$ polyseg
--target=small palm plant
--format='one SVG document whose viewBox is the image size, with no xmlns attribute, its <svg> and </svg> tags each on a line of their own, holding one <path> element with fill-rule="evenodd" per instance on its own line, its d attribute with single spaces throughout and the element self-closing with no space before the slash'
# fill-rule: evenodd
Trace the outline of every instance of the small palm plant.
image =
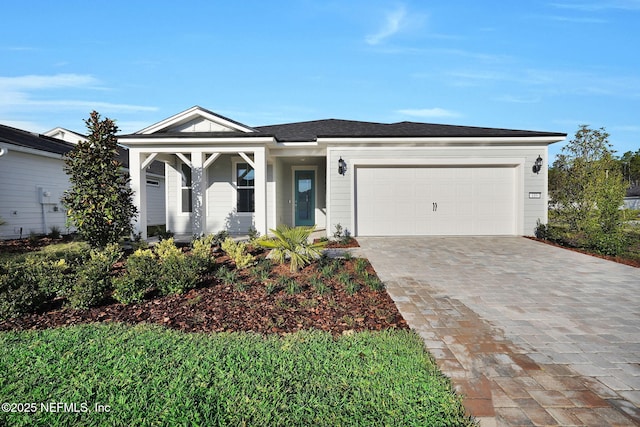
<svg viewBox="0 0 640 427">
<path fill-rule="evenodd" d="M 294 272 L 307 265 L 322 255 L 322 250 L 327 242 L 309 243 L 309 237 L 316 227 L 291 227 L 282 224 L 271 230 L 275 237 L 270 239 L 260 239 L 257 241 L 260 246 L 271 249 L 271 258 L 278 263 L 285 263 L 288 259 L 290 263 L 290 270 Z"/>
</svg>

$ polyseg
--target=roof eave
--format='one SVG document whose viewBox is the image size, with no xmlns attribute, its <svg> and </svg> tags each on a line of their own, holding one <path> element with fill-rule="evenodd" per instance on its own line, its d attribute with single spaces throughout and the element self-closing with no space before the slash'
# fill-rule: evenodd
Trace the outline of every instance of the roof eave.
<svg viewBox="0 0 640 427">
<path fill-rule="evenodd" d="M 205 145 L 217 145 L 224 144 L 235 145 L 243 143 L 246 144 L 266 144 L 274 141 L 274 137 L 264 136 L 256 136 L 252 137 L 248 136 L 222 137 L 189 137 L 188 135 L 184 137 L 162 137 L 154 135 L 152 137 L 140 138 L 134 135 L 123 137 L 119 137 L 118 142 L 124 146 L 129 147 L 148 146 L 159 145 L 164 146 Z"/>
<path fill-rule="evenodd" d="M 329 144 L 333 143 L 346 144 L 350 143 L 369 144 L 383 144 L 387 143 L 398 144 L 414 143 L 433 144 L 451 145 L 464 144 L 502 145 L 511 144 L 543 144 L 547 145 L 564 140 L 567 134 L 557 134 L 559 135 L 535 136 L 498 136 L 476 137 L 444 137 L 440 136 L 432 137 L 419 136 L 411 137 L 404 136 L 402 137 L 317 137 L 318 143 Z"/>
</svg>

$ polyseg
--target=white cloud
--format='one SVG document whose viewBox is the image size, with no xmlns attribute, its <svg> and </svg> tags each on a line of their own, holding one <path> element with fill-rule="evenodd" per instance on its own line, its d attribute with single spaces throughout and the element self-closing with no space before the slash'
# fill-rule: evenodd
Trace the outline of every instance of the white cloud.
<svg viewBox="0 0 640 427">
<path fill-rule="evenodd" d="M 540 97 L 521 97 L 510 95 L 504 95 L 496 98 L 494 98 L 498 101 L 509 103 L 526 104 L 538 103 L 542 101 Z"/>
<path fill-rule="evenodd" d="M 552 16 L 548 18 L 555 21 L 563 22 L 567 22 L 585 24 L 604 24 L 610 22 L 603 19 L 597 18 L 575 17 Z"/>
<path fill-rule="evenodd" d="M 436 107 L 435 108 L 415 109 L 407 109 L 397 110 L 396 112 L 400 114 L 410 116 L 424 118 L 446 118 L 459 117 L 462 115 L 457 112 Z"/>
<path fill-rule="evenodd" d="M 12 77 L 0 77 L 0 89 L 18 91 L 28 89 L 44 89 L 53 88 L 76 87 L 87 87 L 98 86 L 99 80 L 90 75 L 66 74 L 58 74 L 56 75 L 31 75 Z"/>
<path fill-rule="evenodd" d="M 39 124 L 31 121 L 22 120 L 18 120 L 4 119 L 0 117 L 0 124 L 18 129 L 30 131 L 31 132 L 42 133 L 48 130 Z"/>
<path fill-rule="evenodd" d="M 604 0 L 606 1 L 590 2 L 565 2 L 551 3 L 550 5 L 557 8 L 576 10 L 587 12 L 594 12 L 609 9 L 634 10 L 640 10 L 640 0 Z"/>
<path fill-rule="evenodd" d="M 64 100 L 27 100 L 26 102 L 29 106 L 38 107 L 54 107 L 57 109 L 80 110 L 94 109 L 103 112 L 122 112 L 145 111 L 157 111 L 158 107 L 154 107 L 126 104 L 121 104 L 97 101 Z"/>
<path fill-rule="evenodd" d="M 402 6 L 395 11 L 387 13 L 384 24 L 379 31 L 366 37 L 366 42 L 371 45 L 376 45 L 380 43 L 384 40 L 392 36 L 401 30 L 403 25 L 406 23 L 406 10 L 404 6 Z"/>
<path fill-rule="evenodd" d="M 640 132 L 640 126 L 636 125 L 617 125 L 619 126 L 614 126 L 613 125 L 612 130 L 630 132 Z"/>
<path fill-rule="evenodd" d="M 75 74 L 56 74 L 54 75 L 31 75 L 7 77 L 0 76 L 0 111 L 14 112 L 18 110 L 31 112 L 35 109 L 49 111 L 53 113 L 63 110 L 75 110 L 84 112 L 94 109 L 110 113 L 158 111 L 156 107 L 87 100 L 52 98 L 51 93 L 45 96 L 38 96 L 44 91 L 64 89 L 67 94 L 72 90 L 78 91 L 78 97 L 87 98 L 85 91 L 106 90 L 100 80 L 91 75 Z"/>
</svg>

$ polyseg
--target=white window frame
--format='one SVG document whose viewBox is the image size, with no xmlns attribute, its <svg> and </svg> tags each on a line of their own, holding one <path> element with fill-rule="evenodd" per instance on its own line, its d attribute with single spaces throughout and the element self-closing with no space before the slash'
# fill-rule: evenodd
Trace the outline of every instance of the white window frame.
<svg viewBox="0 0 640 427">
<path fill-rule="evenodd" d="M 179 214 L 188 216 L 192 214 L 193 210 L 193 174 L 190 166 L 186 163 L 179 159 L 178 177 L 178 181 L 179 185 L 178 189 L 179 197 L 178 196 L 180 209 L 179 210 Z M 183 211 L 183 190 L 187 189 L 191 192 L 191 196 L 192 202 L 190 207 L 191 211 Z M 191 171 L 191 185 L 186 187 L 182 185 L 182 176 L 183 166 L 189 168 Z"/>
<path fill-rule="evenodd" d="M 237 211 L 238 199 L 238 189 L 253 189 L 255 198 L 255 180 L 254 182 L 254 186 L 250 187 L 239 187 L 237 180 L 237 166 L 240 164 L 248 164 L 246 165 L 251 166 L 246 160 L 240 157 L 233 157 L 232 162 L 231 174 L 232 174 L 231 180 L 233 188 L 232 197 L 232 207 L 235 211 L 236 215 L 241 216 L 253 216 L 255 213 L 255 204 L 254 207 L 254 211 L 250 212 L 241 212 Z M 255 175 L 255 168 L 254 173 Z"/>
</svg>

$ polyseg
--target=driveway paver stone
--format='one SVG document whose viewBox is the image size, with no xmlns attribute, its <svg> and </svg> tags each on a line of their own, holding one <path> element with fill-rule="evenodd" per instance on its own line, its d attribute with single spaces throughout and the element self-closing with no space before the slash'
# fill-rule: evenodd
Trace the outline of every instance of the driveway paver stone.
<svg viewBox="0 0 640 427">
<path fill-rule="evenodd" d="M 359 237 L 360 250 L 370 261 L 407 322 L 424 340 L 426 348 L 434 355 L 442 371 L 451 378 L 456 388 L 463 396 L 466 409 L 479 419 L 482 426 L 551 425 L 640 426 L 640 270 L 520 237 Z"/>
</svg>

